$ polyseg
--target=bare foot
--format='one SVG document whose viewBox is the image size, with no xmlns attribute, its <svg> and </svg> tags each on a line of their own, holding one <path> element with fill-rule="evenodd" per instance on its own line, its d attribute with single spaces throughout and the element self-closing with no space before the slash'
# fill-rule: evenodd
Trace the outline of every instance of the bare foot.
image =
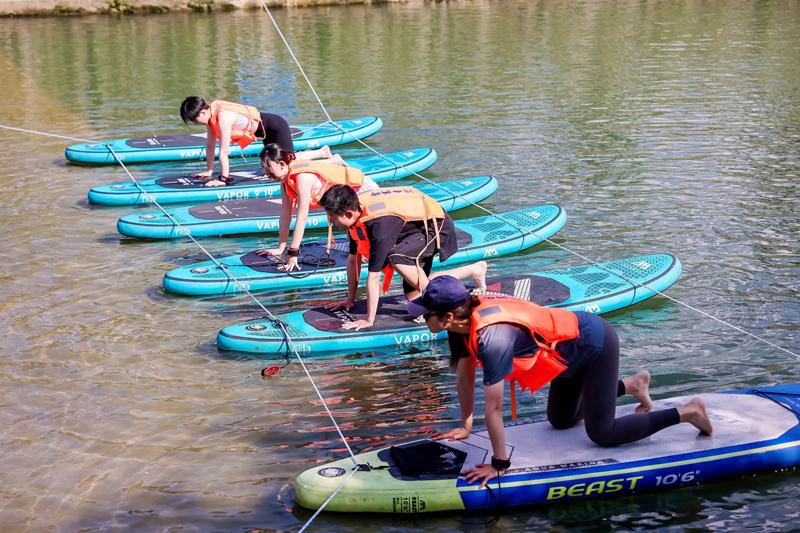
<svg viewBox="0 0 800 533">
<path fill-rule="evenodd" d="M 711 422 L 706 410 L 705 404 L 701 398 L 697 397 L 686 404 L 677 408 L 680 416 L 680 422 L 687 422 L 693 425 L 703 433 L 707 435 L 711 435 L 713 431 Z"/>
<path fill-rule="evenodd" d="M 651 410 L 653 406 L 649 393 L 650 375 L 648 371 L 642 370 L 636 374 L 622 380 L 625 387 L 625 393 L 633 396 L 640 401 L 640 405 L 635 410 L 635 412 L 646 412 Z"/>
<path fill-rule="evenodd" d="M 478 291 L 485 291 L 487 288 L 485 279 L 488 266 L 485 261 L 479 261 L 473 265 L 473 271 L 470 275 L 474 280 L 476 282 Z"/>
<path fill-rule="evenodd" d="M 344 167 L 349 167 L 349 166 L 339 154 L 333 154 L 330 158 L 330 163 L 336 165 Z M 328 150 L 330 151 L 329 147 Z"/>
<path fill-rule="evenodd" d="M 328 145 L 324 145 L 319 149 L 321 154 L 320 158 L 324 158 L 325 159 L 330 158 L 332 157 L 332 153 L 330 148 Z"/>
</svg>

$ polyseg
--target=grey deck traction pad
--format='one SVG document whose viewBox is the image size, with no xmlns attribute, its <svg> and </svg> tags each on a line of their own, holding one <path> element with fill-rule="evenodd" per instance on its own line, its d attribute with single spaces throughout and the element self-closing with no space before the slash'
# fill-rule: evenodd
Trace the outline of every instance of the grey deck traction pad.
<svg viewBox="0 0 800 533">
<path fill-rule="evenodd" d="M 582 422 L 566 430 L 555 430 L 543 417 L 506 424 L 507 453 L 513 464 L 507 475 L 531 472 L 547 472 L 571 469 L 582 466 L 627 463 L 748 444 L 775 439 L 798 424 L 796 415 L 772 401 L 751 394 L 700 394 L 705 403 L 715 431 L 712 436 L 701 435 L 691 424 L 678 424 L 637 442 L 610 448 L 603 448 L 593 443 L 588 437 Z M 468 453 L 463 469 L 473 468 L 476 464 L 489 462 L 492 454 L 488 431 L 479 430 L 463 441 L 447 442 L 448 446 Z M 690 401 L 694 395 L 653 402 L 655 410 L 677 407 Z M 638 403 L 617 407 L 617 417 L 633 413 Z"/>
<path fill-rule="evenodd" d="M 196 189 L 203 188 L 209 180 L 202 178 L 194 178 L 190 175 L 174 175 L 158 178 L 155 182 L 156 185 L 166 188 L 173 189 Z M 247 184 L 260 185 L 265 185 L 271 183 L 264 176 L 263 171 L 259 170 L 245 170 L 230 172 L 233 182 L 229 185 L 243 185 Z M 216 189 L 224 192 L 226 186 L 220 186 L 216 187 L 208 187 L 211 189 Z"/>
<path fill-rule="evenodd" d="M 219 221 L 224 220 L 271 217 L 280 217 L 282 203 L 280 199 L 251 199 L 249 200 L 239 200 L 231 202 L 219 202 L 197 205 L 189 208 L 188 213 L 199 220 L 214 220 Z M 318 208 L 309 210 L 309 215 L 324 215 L 324 210 Z"/>
</svg>

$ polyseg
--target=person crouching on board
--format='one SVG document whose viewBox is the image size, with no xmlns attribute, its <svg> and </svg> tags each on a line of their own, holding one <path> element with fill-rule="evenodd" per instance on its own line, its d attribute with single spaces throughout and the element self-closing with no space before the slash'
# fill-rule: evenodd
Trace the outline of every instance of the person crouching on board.
<svg viewBox="0 0 800 533">
<path fill-rule="evenodd" d="M 356 330 L 372 327 L 376 318 L 381 287 L 380 276 L 384 273 L 383 292 L 387 292 L 394 270 L 402 277 L 405 296 L 409 300 L 416 298 L 428 283 L 428 279 L 447 274 L 460 279 L 472 277 L 480 289 L 485 289 L 486 262 L 480 262 L 431 275 L 433 256 L 438 252 L 440 261 L 444 262 L 458 250 L 456 230 L 452 220 L 435 200 L 412 187 L 383 188 L 358 194 L 350 187 L 337 185 L 326 191 L 318 203 L 327 213 L 332 224 L 341 230 L 347 231 L 350 239 L 350 249 L 346 266 L 348 289 L 348 299 L 328 304 L 325 309 L 336 310 L 343 308 L 350 310 L 354 304 L 363 258 L 368 260 L 367 291 L 367 318 L 344 323 L 343 328 Z"/>
<path fill-rule="evenodd" d="M 279 256 L 286 252 L 288 258 L 284 267 L 284 271 L 300 270 L 298 260 L 309 209 L 319 207 L 320 198 L 332 187 L 338 184 L 352 187 L 354 191 L 363 192 L 378 189 L 377 185 L 360 170 L 344 165 L 337 165 L 314 161 L 298 161 L 294 159 L 294 154 L 285 150 L 277 144 L 267 144 L 260 154 L 261 164 L 265 175 L 272 181 L 280 181 L 282 206 L 279 224 L 279 248 L 257 251 L 258 256 L 270 255 Z M 292 216 L 295 207 L 296 211 L 295 226 L 290 247 L 286 249 Z"/>
<path fill-rule="evenodd" d="M 511 465 L 507 456 L 502 411 L 505 379 L 519 382 L 523 391 L 528 388 L 533 392 L 550 382 L 547 410 L 548 421 L 555 429 L 568 429 L 584 419 L 587 436 L 599 446 L 614 446 L 637 441 L 678 423 L 690 423 L 707 435 L 712 435 L 712 426 L 701 398 L 695 398 L 681 407 L 651 412 L 652 404 L 649 394 L 650 374 L 644 370 L 618 381 L 619 345 L 616 331 L 604 319 L 590 313 L 543 307 L 530 302 L 503 295 L 470 295 L 460 281 L 446 275 L 431 280 L 422 296 L 408 303 L 409 314 L 423 317 L 431 332 L 447 331 L 450 350 L 450 367 L 457 371 L 457 387 L 463 422 L 460 428 L 436 434 L 433 439 L 461 440 L 469 436 L 473 425 L 476 366 L 483 367 L 485 406 L 485 420 L 494 453 L 491 464 L 481 464 L 462 473 L 469 484 L 482 479 L 481 487 Z M 626 394 L 634 396 L 640 403 L 635 413 L 615 419 L 616 398 Z"/>
<path fill-rule="evenodd" d="M 263 140 L 264 145 L 275 143 L 285 150 L 294 154 L 293 142 L 290 128 L 286 120 L 276 114 L 260 113 L 255 107 L 216 99 L 209 104 L 202 98 L 195 96 L 189 96 L 180 105 L 180 115 L 184 122 L 198 124 L 206 126 L 206 147 L 207 171 L 191 175 L 194 177 L 201 177 L 210 179 L 206 186 L 222 186 L 232 182 L 230 176 L 228 154 L 230 143 L 236 143 L 243 150 L 257 139 Z M 329 146 L 324 146 L 319 149 L 295 153 L 296 159 L 305 160 L 323 159 L 332 164 L 345 165 L 340 156 L 332 156 Z M 219 156 L 221 174 L 218 179 L 211 179 L 213 175 L 215 146 L 218 140 L 220 145 Z"/>
</svg>

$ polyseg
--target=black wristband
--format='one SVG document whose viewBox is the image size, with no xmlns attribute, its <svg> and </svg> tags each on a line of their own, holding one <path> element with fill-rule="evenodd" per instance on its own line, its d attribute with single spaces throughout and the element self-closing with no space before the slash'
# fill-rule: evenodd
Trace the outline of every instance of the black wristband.
<svg viewBox="0 0 800 533">
<path fill-rule="evenodd" d="M 511 464 L 510 459 L 504 459 L 502 460 L 492 456 L 491 466 L 497 470 L 504 469 L 509 469 Z"/>
<path fill-rule="evenodd" d="M 291 257 L 296 257 L 300 255 L 300 251 L 299 248 L 296 249 L 291 247 L 287 249 L 287 255 Z"/>
</svg>

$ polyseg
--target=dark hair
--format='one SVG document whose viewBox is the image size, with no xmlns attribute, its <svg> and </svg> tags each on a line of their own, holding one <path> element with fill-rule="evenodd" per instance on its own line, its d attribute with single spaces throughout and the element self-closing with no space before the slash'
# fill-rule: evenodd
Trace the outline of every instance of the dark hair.
<svg viewBox="0 0 800 533">
<path fill-rule="evenodd" d="M 450 357 L 448 365 L 451 369 L 456 370 L 461 359 L 469 357 L 471 355 L 467 349 L 465 334 L 448 331 L 448 342 L 450 350 Z M 471 294 L 470 300 L 461 306 L 449 312 L 457 319 L 465 319 L 470 317 L 473 311 L 480 303 L 477 296 Z"/>
<path fill-rule="evenodd" d="M 344 215 L 348 211 L 357 211 L 359 208 L 359 203 L 358 196 L 354 189 L 346 185 L 333 185 L 321 198 L 318 203 L 324 210 L 329 211 L 340 216 Z"/>
<path fill-rule="evenodd" d="M 279 144 L 271 143 L 266 145 L 259 155 L 262 167 L 267 178 L 272 178 L 271 173 L 269 171 L 268 161 L 272 161 L 277 163 L 282 162 L 288 165 L 295 159 L 295 153 L 283 149 Z"/>
<path fill-rule="evenodd" d="M 195 96 L 188 96 L 182 103 L 180 107 L 180 113 L 181 117 L 185 123 L 194 123 L 201 111 L 210 107 L 202 98 Z"/>
</svg>

